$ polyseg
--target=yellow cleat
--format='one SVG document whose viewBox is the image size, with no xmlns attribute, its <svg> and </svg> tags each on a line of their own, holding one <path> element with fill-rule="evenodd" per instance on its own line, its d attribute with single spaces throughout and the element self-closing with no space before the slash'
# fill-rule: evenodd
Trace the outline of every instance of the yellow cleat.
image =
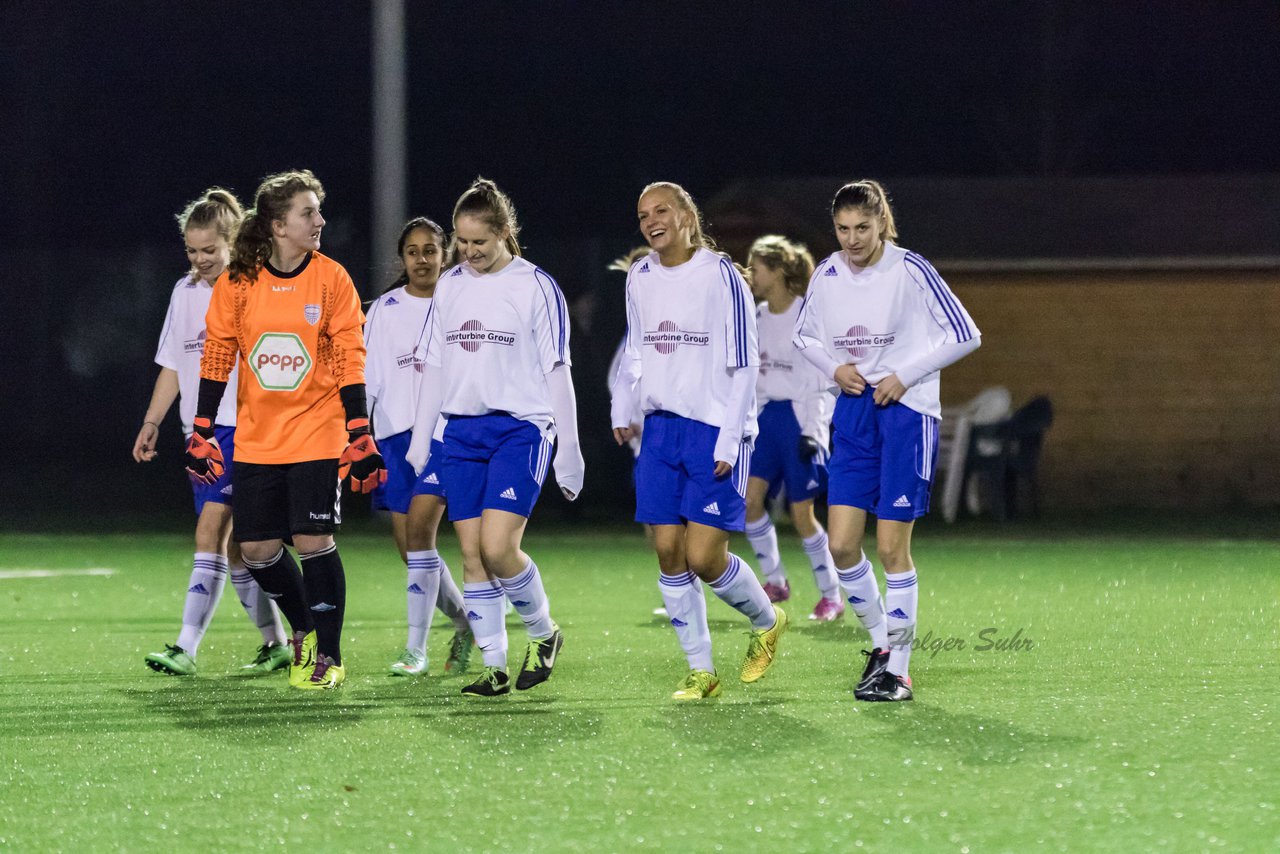
<svg viewBox="0 0 1280 854">
<path fill-rule="evenodd" d="M 680 687 L 673 693 L 672 698 L 679 701 L 696 700 L 718 697 L 721 692 L 721 685 L 717 675 L 713 672 L 702 670 L 692 670 L 686 677 Z"/>
<path fill-rule="evenodd" d="M 752 630 L 749 634 L 749 645 L 741 670 L 741 681 L 745 683 L 754 683 L 766 674 L 775 661 L 778 642 L 788 627 L 788 619 L 785 611 L 774 604 L 775 624 L 768 630 Z"/>
<path fill-rule="evenodd" d="M 343 666 L 334 664 L 332 659 L 327 656 L 323 656 L 313 665 L 311 676 L 294 687 L 305 690 L 328 690 L 338 688 L 345 681 L 345 671 Z"/>
<path fill-rule="evenodd" d="M 312 631 L 303 635 L 299 632 L 294 632 L 293 637 L 289 642 L 293 655 L 291 664 L 289 668 L 289 683 L 291 687 L 298 687 L 311 676 L 316 664 L 316 633 Z"/>
</svg>

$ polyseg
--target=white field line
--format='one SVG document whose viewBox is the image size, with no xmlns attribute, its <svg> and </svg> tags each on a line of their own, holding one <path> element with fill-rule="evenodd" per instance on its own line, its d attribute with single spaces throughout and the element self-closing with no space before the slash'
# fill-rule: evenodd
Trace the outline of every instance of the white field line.
<svg viewBox="0 0 1280 854">
<path fill-rule="evenodd" d="M 72 569 L 28 569 L 24 568 L 12 569 L 0 569 L 0 580 L 43 578 L 53 578 L 71 576 L 111 576 L 116 574 L 116 570 L 111 568 L 94 567 L 96 568 Z"/>
</svg>

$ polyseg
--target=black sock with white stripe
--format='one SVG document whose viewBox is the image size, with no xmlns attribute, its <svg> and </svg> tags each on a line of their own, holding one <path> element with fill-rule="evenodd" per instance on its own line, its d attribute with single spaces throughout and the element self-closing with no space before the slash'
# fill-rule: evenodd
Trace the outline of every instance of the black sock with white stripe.
<svg viewBox="0 0 1280 854">
<path fill-rule="evenodd" d="M 307 633 L 313 630 L 313 622 L 307 606 L 303 577 L 291 554 L 282 546 L 276 556 L 265 562 L 260 563 L 243 559 L 245 567 L 267 596 L 274 600 L 293 631 Z"/>
<path fill-rule="evenodd" d="M 345 572 L 335 544 L 318 552 L 300 555 L 305 583 L 307 602 L 317 635 L 317 654 L 332 658 L 335 665 L 342 665 L 341 638 L 345 608 Z"/>
</svg>

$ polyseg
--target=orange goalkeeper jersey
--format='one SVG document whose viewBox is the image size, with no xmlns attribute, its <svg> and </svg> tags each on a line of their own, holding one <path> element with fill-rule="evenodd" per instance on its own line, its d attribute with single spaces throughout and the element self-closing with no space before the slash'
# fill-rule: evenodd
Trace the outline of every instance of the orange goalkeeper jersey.
<svg viewBox="0 0 1280 854">
<path fill-rule="evenodd" d="M 294 272 L 284 274 L 266 265 L 253 282 L 231 280 L 225 271 L 216 281 L 206 320 L 207 336 L 201 363 L 201 377 L 226 382 L 239 353 L 240 369 L 237 396 L 236 460 L 261 464 L 281 464 L 339 457 L 347 443 L 344 412 L 338 390 L 342 386 L 364 383 L 365 349 L 362 332 L 364 319 L 357 290 L 343 266 L 322 254 L 311 252 Z"/>
</svg>

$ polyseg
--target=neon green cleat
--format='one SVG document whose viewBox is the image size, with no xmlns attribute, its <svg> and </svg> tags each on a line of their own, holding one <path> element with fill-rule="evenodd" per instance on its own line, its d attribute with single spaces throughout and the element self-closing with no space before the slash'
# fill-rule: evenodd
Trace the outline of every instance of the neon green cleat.
<svg viewBox="0 0 1280 854">
<path fill-rule="evenodd" d="M 673 693 L 672 698 L 679 701 L 697 700 L 718 697 L 721 693 L 721 685 L 717 675 L 713 672 L 704 670 L 692 670 L 686 677 L 679 688 Z"/>
<path fill-rule="evenodd" d="M 511 688 L 508 674 L 502 667 L 487 666 L 474 682 L 461 689 L 462 695 L 470 697 L 494 697 L 508 694 Z"/>
<path fill-rule="evenodd" d="M 397 661 L 393 662 L 389 668 L 389 674 L 393 676 L 413 677 L 423 675 L 427 672 L 427 661 L 425 656 L 406 648 Z"/>
<path fill-rule="evenodd" d="M 775 618 L 774 626 L 765 630 L 753 630 L 749 632 L 749 645 L 741 670 L 741 682 L 752 683 L 762 678 L 774 663 L 778 643 L 788 626 L 788 619 L 785 611 L 775 604 L 774 606 Z"/>
<path fill-rule="evenodd" d="M 328 656 L 321 656 L 312 667 L 310 676 L 293 687 L 305 690 L 330 690 L 335 689 L 342 685 L 345 680 L 345 671 L 343 666 L 334 663 L 333 659 Z"/>
<path fill-rule="evenodd" d="M 312 671 L 316 665 L 316 634 L 314 630 L 305 634 L 295 631 L 289 643 L 292 648 L 293 655 L 289 670 L 289 682 L 292 687 L 297 687 L 303 682 L 311 677 Z"/>
<path fill-rule="evenodd" d="M 456 630 L 450 642 L 449 653 L 444 666 L 445 674 L 460 674 L 467 671 L 474 642 L 474 633 L 468 628 Z"/>
<path fill-rule="evenodd" d="M 241 666 L 240 670 L 243 675 L 262 675 L 289 667 L 293 658 L 287 644 L 263 644 L 258 650 L 256 658 L 251 662 Z"/>
<path fill-rule="evenodd" d="M 164 652 L 149 653 L 145 657 L 145 664 L 154 671 L 171 675 L 184 676 L 194 676 L 196 672 L 196 662 L 187 652 L 177 645 L 166 645 Z"/>
</svg>

